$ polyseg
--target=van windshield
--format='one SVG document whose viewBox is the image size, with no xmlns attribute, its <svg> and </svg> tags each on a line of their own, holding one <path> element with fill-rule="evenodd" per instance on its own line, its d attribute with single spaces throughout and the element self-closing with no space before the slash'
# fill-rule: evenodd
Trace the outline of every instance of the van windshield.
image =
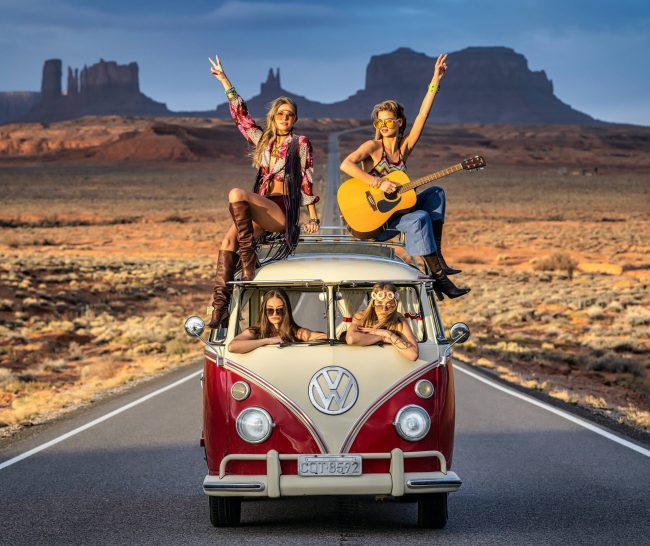
<svg viewBox="0 0 650 546">
<path fill-rule="evenodd" d="M 369 297 L 372 286 L 358 287 L 339 286 L 336 291 L 336 303 L 335 316 L 336 338 L 341 339 L 349 327 L 355 314 L 366 309 L 368 305 Z M 421 304 L 417 288 L 413 286 L 397 286 L 399 297 L 397 311 L 406 318 L 418 342 L 426 341 L 426 335 Z"/>
<path fill-rule="evenodd" d="M 296 323 L 301 327 L 320 332 L 327 332 L 327 293 L 323 286 L 314 287 L 282 287 L 283 291 L 287 294 L 293 317 Z M 236 334 L 240 333 L 259 321 L 262 301 L 265 293 L 272 288 L 256 286 L 244 289 L 242 292 Z"/>
<path fill-rule="evenodd" d="M 314 331 L 327 333 L 330 340 L 343 340 L 355 314 L 367 307 L 372 284 L 366 286 L 357 286 L 341 285 L 328 288 L 324 285 L 307 286 L 281 286 L 282 290 L 287 294 L 293 317 L 298 326 Z M 398 311 L 406 318 L 418 342 L 424 342 L 427 338 L 422 306 L 419 295 L 418 286 L 408 285 L 398 286 Z M 235 335 L 258 323 L 263 299 L 267 291 L 275 288 L 271 286 L 251 286 L 243 287 L 240 293 L 240 302 Z M 328 330 L 328 293 L 332 293 L 335 303 L 333 311 L 334 331 Z"/>
</svg>

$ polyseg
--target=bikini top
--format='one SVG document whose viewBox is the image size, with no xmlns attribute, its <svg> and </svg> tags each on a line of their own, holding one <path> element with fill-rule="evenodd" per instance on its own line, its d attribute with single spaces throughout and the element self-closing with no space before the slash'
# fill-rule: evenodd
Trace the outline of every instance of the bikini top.
<svg viewBox="0 0 650 546">
<path fill-rule="evenodd" d="M 383 139 L 382 140 L 382 155 L 380 160 L 372 168 L 369 172 L 370 175 L 382 177 L 391 172 L 398 171 L 407 172 L 406 164 L 402 156 L 401 149 L 399 149 L 399 157 L 397 162 L 393 163 L 388 160 Z"/>
</svg>

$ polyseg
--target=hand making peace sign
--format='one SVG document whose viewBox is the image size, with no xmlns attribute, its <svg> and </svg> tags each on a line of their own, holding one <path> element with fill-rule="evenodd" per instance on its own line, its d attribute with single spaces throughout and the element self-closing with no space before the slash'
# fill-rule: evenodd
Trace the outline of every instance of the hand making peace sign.
<svg viewBox="0 0 650 546">
<path fill-rule="evenodd" d="M 437 59 L 435 65 L 434 73 L 432 81 L 433 84 L 440 83 L 447 69 L 446 60 L 448 54 L 441 54 Z"/>
</svg>

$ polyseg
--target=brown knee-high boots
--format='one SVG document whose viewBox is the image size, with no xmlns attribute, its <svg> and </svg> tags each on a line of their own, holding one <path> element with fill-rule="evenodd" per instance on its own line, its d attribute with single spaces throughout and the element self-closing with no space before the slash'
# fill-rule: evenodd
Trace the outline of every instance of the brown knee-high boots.
<svg viewBox="0 0 650 546">
<path fill-rule="evenodd" d="M 230 204 L 229 209 L 237 231 L 238 249 L 242 269 L 241 280 L 245 281 L 249 281 L 253 279 L 255 275 L 256 256 L 254 242 L 254 231 L 250 204 L 246 201 L 239 201 Z"/>
<path fill-rule="evenodd" d="M 238 257 L 236 252 L 227 250 L 220 250 L 218 255 L 212 306 L 213 308 L 211 319 L 208 326 L 213 329 L 219 327 L 226 319 L 231 296 L 233 291 L 233 286 L 227 283 L 233 280 Z"/>
</svg>

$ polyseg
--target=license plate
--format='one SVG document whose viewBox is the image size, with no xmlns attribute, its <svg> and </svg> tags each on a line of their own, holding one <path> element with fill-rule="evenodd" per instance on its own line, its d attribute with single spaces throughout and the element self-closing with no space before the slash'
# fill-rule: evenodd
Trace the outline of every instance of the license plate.
<svg viewBox="0 0 650 546">
<path fill-rule="evenodd" d="M 362 464 L 360 455 L 332 456 L 310 456 L 300 455 L 298 461 L 298 474 L 301 476 L 356 476 L 362 474 Z"/>
</svg>

